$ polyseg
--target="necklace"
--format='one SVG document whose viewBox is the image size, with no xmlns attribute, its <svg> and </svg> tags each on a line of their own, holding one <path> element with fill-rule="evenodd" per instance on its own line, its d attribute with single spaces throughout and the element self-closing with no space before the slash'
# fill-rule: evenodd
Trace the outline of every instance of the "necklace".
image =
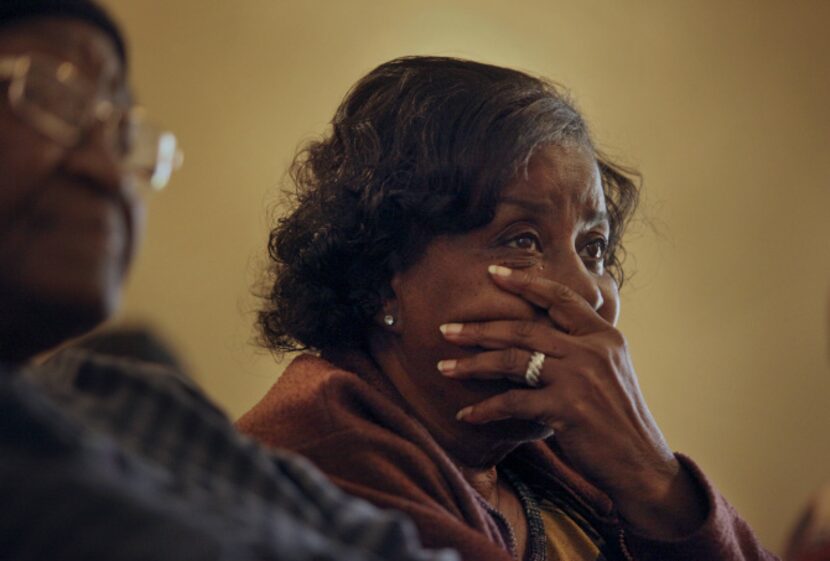
<svg viewBox="0 0 830 561">
<path fill-rule="evenodd" d="M 547 555 L 547 539 L 543 522 L 537 501 L 530 490 L 516 475 L 506 468 L 500 468 L 499 470 L 506 480 L 515 490 L 521 504 L 528 525 L 527 549 L 524 557 L 525 561 L 546 561 Z M 497 492 L 497 503 L 500 503 L 500 494 Z M 505 517 L 505 522 L 510 526 Z M 511 526 L 511 533 L 514 533 Z"/>
<path fill-rule="evenodd" d="M 539 507 L 534 495 L 528 487 L 513 472 L 506 468 L 500 466 L 497 470 L 497 476 L 503 476 L 509 485 L 515 490 L 528 525 L 527 545 L 523 561 L 547 561 L 547 539 Z M 497 481 L 496 495 L 494 504 L 485 499 L 482 494 L 475 489 L 479 502 L 506 532 L 506 537 L 511 551 L 516 555 L 518 548 L 515 531 L 505 515 L 501 511 L 501 491 Z M 465 472 L 459 465 L 455 464 L 462 473 Z"/>
</svg>

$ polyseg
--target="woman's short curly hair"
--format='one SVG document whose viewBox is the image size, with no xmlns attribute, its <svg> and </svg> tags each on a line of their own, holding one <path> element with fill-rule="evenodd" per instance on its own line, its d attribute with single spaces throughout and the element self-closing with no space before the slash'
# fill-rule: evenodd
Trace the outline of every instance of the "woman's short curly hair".
<svg viewBox="0 0 830 561">
<path fill-rule="evenodd" d="M 368 332 L 393 275 L 411 265 L 434 236 L 464 232 L 491 222 L 501 189 L 526 168 L 533 153 L 539 146 L 577 142 L 593 147 L 585 122 L 565 96 L 552 83 L 511 69 L 446 57 L 405 57 L 380 65 L 355 85 L 336 111 L 329 135 L 306 146 L 296 157 L 290 172 L 297 189 L 294 210 L 278 222 L 269 235 L 269 287 L 266 302 L 258 317 L 264 345 L 276 351 L 345 349 L 364 346 Z M 637 203 L 638 187 L 633 174 L 596 153 L 612 227 L 606 265 L 619 284 L 623 279 L 620 237 Z"/>
</svg>

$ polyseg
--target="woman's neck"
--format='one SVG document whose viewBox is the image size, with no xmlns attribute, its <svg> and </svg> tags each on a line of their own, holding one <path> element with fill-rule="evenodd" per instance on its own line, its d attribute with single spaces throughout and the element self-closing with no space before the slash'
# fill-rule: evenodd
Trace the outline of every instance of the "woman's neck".
<svg viewBox="0 0 830 561">
<path fill-rule="evenodd" d="M 497 505 L 498 501 L 498 491 L 499 483 L 497 470 L 495 466 L 480 468 L 472 468 L 459 465 L 462 474 L 466 480 L 482 497 L 492 505 Z"/>
</svg>

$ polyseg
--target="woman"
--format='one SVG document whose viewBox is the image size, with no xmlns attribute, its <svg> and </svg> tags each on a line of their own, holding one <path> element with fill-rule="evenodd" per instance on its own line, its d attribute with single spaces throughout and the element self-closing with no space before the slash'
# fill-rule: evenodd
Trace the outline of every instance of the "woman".
<svg viewBox="0 0 830 561">
<path fill-rule="evenodd" d="M 312 144 L 295 163 L 293 177 L 298 187 L 297 208 L 270 233 L 274 285 L 259 320 L 268 346 L 277 351 L 312 349 L 321 354 L 299 356 L 261 402 L 238 422 L 242 430 L 270 445 L 293 449 L 309 457 L 347 491 L 411 515 L 428 545 L 456 547 L 465 559 L 769 559 L 750 531 L 687 458 L 672 454 L 643 401 L 623 336 L 616 329 L 622 231 L 637 201 L 637 186 L 625 172 L 595 150 L 583 119 L 551 84 L 513 70 L 448 58 L 412 57 L 384 63 L 356 84 L 336 113 L 330 135 Z"/>
</svg>

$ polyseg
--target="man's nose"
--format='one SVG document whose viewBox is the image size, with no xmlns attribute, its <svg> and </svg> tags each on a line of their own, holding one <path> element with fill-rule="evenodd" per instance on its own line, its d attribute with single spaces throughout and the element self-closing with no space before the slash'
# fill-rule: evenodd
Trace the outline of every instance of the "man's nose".
<svg viewBox="0 0 830 561">
<path fill-rule="evenodd" d="M 99 121 L 94 124 L 77 144 L 69 149 L 66 158 L 66 166 L 68 171 L 89 183 L 92 188 L 110 193 L 117 193 L 122 191 L 127 184 L 127 176 L 123 163 L 123 156 L 118 146 L 117 129 L 112 123 Z"/>
</svg>

